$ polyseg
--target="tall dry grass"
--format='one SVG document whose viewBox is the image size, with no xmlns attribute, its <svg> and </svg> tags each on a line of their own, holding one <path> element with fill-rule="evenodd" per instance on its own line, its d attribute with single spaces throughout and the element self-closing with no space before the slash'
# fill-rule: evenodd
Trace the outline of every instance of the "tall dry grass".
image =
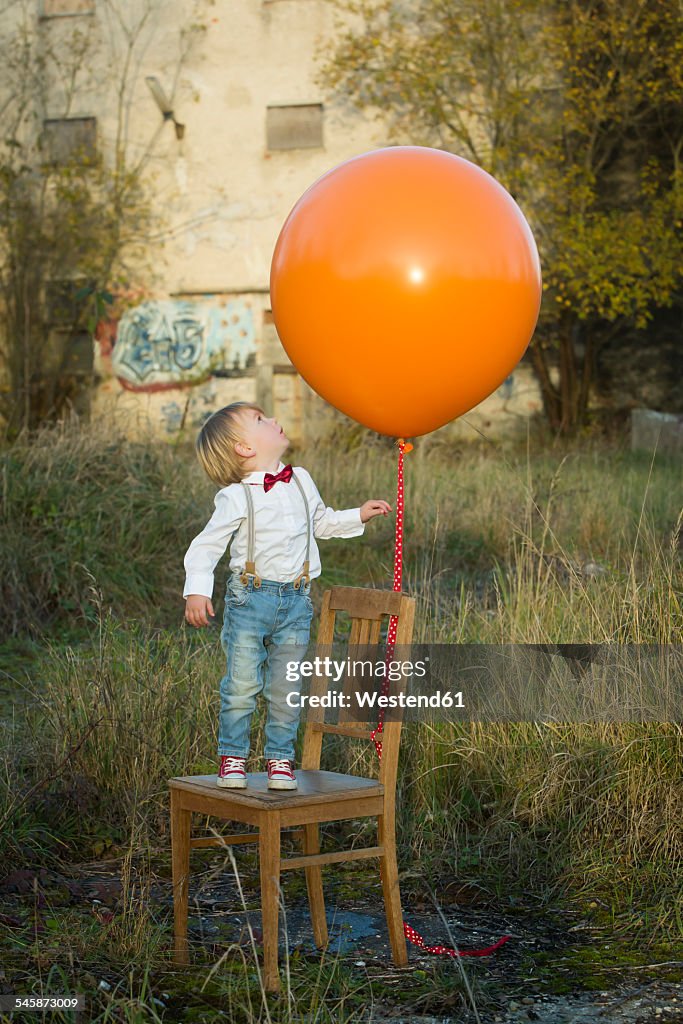
<svg viewBox="0 0 683 1024">
<path fill-rule="evenodd" d="M 488 642 L 663 642 L 681 637 L 681 461 L 586 443 L 568 452 L 421 444 L 418 438 L 415 451 L 406 457 L 404 588 L 419 599 L 418 638 L 431 641 Z M 202 528 L 212 511 L 215 488 L 202 474 L 189 445 L 128 441 L 104 424 L 83 428 L 75 421 L 22 438 L 1 456 L 0 575 L 5 612 L 0 627 L 5 636 L 70 630 L 97 619 L 96 591 L 122 621 L 134 619 L 174 630 L 182 620 L 183 554 L 192 536 Z M 346 452 L 341 439 L 290 453 L 292 460 L 310 469 L 326 502 L 340 509 L 374 496 L 395 500 L 395 459 L 388 444 L 367 433 L 367 443 Z M 359 540 L 322 542 L 323 574 L 317 589 L 336 582 L 389 587 L 392 578 L 393 520 L 374 519 Z M 217 571 L 215 596 L 222 595 L 226 558 Z"/>
<path fill-rule="evenodd" d="M 214 770 L 217 685 L 223 666 L 216 632 L 192 633 L 182 624 L 182 554 L 211 511 L 213 489 L 202 477 L 188 450 L 162 444 L 141 444 L 70 425 L 20 441 L 3 455 L 3 525 L 0 554 L 8 633 L 31 629 L 40 646 L 28 680 L 12 669 L 5 680 L 28 689 L 31 702 L 14 728 L 6 726 L 0 783 L 1 854 L 3 862 L 74 855 L 106 837 L 123 846 L 132 834 L 138 851 L 168 846 L 166 779 Z M 435 642 L 514 643 L 598 642 L 677 643 L 681 637 L 680 464 L 586 443 L 569 451 L 424 446 L 406 457 L 405 589 L 418 598 L 417 639 Z M 642 930 L 644 938 L 681 935 L 683 742 L 679 723 L 466 723 L 405 726 L 398 793 L 402 870 L 436 883 L 445 875 L 470 876 L 493 892 L 532 886 L 539 894 L 601 901 L 621 929 Z M 390 447 L 368 436 L 366 445 L 346 452 L 341 441 L 293 453 L 293 462 L 309 467 L 327 504 L 348 508 L 372 496 L 394 500 L 395 463 Z M 393 522 L 374 520 L 361 539 L 321 544 L 324 567 L 317 594 L 329 584 L 390 585 Z M 337 770 L 375 771 L 374 753 L 330 739 L 323 766 Z M 258 709 L 254 753 L 262 749 L 262 712 Z M 142 943 L 133 930 L 122 932 L 121 943 Z"/>
</svg>

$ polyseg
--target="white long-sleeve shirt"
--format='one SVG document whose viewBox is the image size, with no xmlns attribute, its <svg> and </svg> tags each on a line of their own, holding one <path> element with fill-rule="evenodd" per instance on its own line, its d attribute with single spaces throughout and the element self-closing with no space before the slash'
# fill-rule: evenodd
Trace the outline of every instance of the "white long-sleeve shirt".
<svg viewBox="0 0 683 1024">
<path fill-rule="evenodd" d="M 251 486 L 254 508 L 254 559 L 257 574 L 264 579 L 286 582 L 294 581 L 302 573 L 306 552 L 306 513 L 301 493 L 293 479 L 288 482 L 278 481 L 266 492 L 263 487 L 264 471 L 254 471 L 243 477 L 243 481 Z M 186 575 L 183 597 L 194 594 L 212 598 L 215 567 L 232 539 L 230 569 L 244 571 L 248 545 L 247 500 L 241 482 L 222 488 L 214 498 L 215 510 L 205 528 L 191 542 L 184 559 Z M 313 535 L 310 540 L 309 571 L 311 579 L 321 574 L 321 561 L 315 538 L 352 537 L 363 534 L 365 526 L 360 517 L 360 508 L 336 511 L 325 505 L 308 471 L 300 467 L 293 467 L 308 499 Z M 284 463 L 279 462 L 277 472 L 284 468 Z"/>
</svg>

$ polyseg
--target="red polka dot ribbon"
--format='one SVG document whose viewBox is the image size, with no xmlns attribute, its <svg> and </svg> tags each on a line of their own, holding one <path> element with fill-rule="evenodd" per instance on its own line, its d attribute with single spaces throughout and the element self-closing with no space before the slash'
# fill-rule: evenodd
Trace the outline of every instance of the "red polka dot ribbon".
<svg viewBox="0 0 683 1024">
<path fill-rule="evenodd" d="M 398 459 L 395 539 L 393 589 L 396 593 L 401 591 L 402 579 L 403 526 L 404 516 L 404 454 L 412 450 L 413 446 L 398 438 L 397 444 L 399 452 Z M 504 936 L 491 946 L 477 950 L 458 950 L 442 945 L 428 946 L 421 935 L 404 920 L 403 927 L 406 938 L 425 952 L 455 957 L 474 956 L 484 956 L 493 952 L 509 940 L 511 936 Z M 385 659 L 387 663 L 393 659 L 396 640 L 398 616 L 391 616 L 388 629 Z M 384 708 L 382 707 L 379 713 L 377 726 L 370 734 L 379 758 L 382 756 L 382 742 L 375 737 L 383 732 Z M 387 695 L 389 688 L 389 671 L 385 673 L 381 693 Z"/>
<path fill-rule="evenodd" d="M 395 540 L 393 589 L 396 593 L 401 591 L 402 579 L 402 558 L 403 536 L 404 502 L 404 470 L 403 465 L 404 453 L 412 450 L 413 446 L 402 439 L 397 442 L 399 448 L 397 486 Z M 389 622 L 385 660 L 387 664 L 393 659 L 396 640 L 398 616 L 392 615 Z M 371 733 L 371 738 L 375 746 L 379 759 L 382 753 L 382 743 L 374 737 L 383 731 L 384 707 L 380 707 L 377 727 Z M 387 695 L 389 687 L 389 670 L 385 673 L 382 688 L 382 695 Z"/>
<path fill-rule="evenodd" d="M 490 946 L 479 950 L 456 950 L 446 946 L 441 945 L 431 946 L 426 945 L 423 938 L 406 922 L 404 922 L 404 932 L 407 938 L 415 945 L 430 953 L 448 955 L 452 957 L 477 956 L 483 956 L 488 955 L 493 952 L 507 941 L 512 936 L 503 936 L 497 942 Z"/>
</svg>

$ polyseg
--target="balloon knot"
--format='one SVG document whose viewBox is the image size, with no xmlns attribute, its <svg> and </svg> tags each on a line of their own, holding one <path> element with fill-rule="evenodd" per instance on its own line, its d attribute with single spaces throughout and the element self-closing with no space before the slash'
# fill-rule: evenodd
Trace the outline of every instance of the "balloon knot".
<svg viewBox="0 0 683 1024">
<path fill-rule="evenodd" d="M 399 438 L 396 440 L 396 444 L 400 449 L 401 447 L 404 453 L 409 452 L 413 450 L 413 445 L 410 443 L 406 443 L 403 438 Z"/>
</svg>

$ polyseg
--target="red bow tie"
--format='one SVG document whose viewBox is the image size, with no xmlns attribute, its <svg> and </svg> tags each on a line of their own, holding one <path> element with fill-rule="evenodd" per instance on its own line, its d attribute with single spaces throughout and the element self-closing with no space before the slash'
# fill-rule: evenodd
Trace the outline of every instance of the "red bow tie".
<svg viewBox="0 0 683 1024">
<path fill-rule="evenodd" d="M 288 464 L 276 475 L 271 474 L 266 472 L 263 480 L 264 491 L 267 492 L 276 482 L 281 481 L 288 483 L 291 479 L 293 472 L 291 464 Z"/>
</svg>

